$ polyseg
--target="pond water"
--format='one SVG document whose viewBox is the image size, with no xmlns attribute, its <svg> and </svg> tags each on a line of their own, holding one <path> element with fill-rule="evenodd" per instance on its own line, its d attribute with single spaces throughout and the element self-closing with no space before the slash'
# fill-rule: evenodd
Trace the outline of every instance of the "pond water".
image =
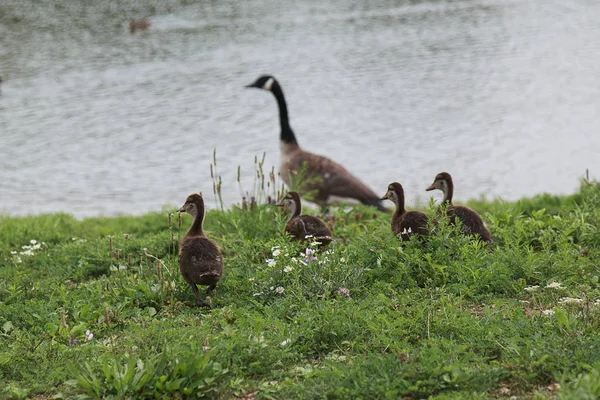
<svg viewBox="0 0 600 400">
<path fill-rule="evenodd" d="M 600 23 L 600 2 L 593 0 L 354 1 L 350 0 L 284 2 L 279 0 L 219 1 L 160 0 L 107 2 L 74 0 L 2 0 L 0 8 L 0 213 L 15 215 L 63 211 L 79 216 L 137 214 L 160 209 L 166 204 L 180 206 L 188 194 L 201 190 L 214 205 L 209 167 L 215 147 L 225 205 L 241 201 L 236 169 L 241 165 L 241 186 L 248 191 L 253 187 L 254 156 L 266 153 L 265 166 L 279 165 L 279 124 L 275 99 L 267 92 L 243 88 L 263 73 L 276 75 L 286 95 L 292 125 L 303 148 L 335 159 L 383 196 L 388 183 L 399 180 L 405 187 L 408 205 L 425 204 L 432 193 L 424 191 L 438 172 L 447 171 L 454 176 L 456 201 L 479 197 L 513 199 L 545 192 L 560 194 L 574 192 L 587 167 L 595 178 L 600 170 Z M 128 20 L 148 17 L 152 24 L 148 32 L 129 33 Z"/>
</svg>

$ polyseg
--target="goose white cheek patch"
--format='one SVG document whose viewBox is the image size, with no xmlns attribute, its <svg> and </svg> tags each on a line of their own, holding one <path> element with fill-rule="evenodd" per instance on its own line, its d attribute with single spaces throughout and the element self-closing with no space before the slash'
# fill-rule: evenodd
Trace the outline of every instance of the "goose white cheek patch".
<svg viewBox="0 0 600 400">
<path fill-rule="evenodd" d="M 266 90 L 271 90 L 271 88 L 273 84 L 274 80 L 273 78 L 269 78 L 265 83 L 263 86 L 263 89 Z"/>
</svg>

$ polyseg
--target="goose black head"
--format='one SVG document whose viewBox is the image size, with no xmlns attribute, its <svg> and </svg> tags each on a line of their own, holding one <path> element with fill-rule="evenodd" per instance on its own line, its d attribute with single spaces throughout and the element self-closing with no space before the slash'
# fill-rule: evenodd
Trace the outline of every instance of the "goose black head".
<svg viewBox="0 0 600 400">
<path fill-rule="evenodd" d="M 185 212 L 195 217 L 199 214 L 199 212 L 204 213 L 204 203 L 203 198 L 201 193 L 195 193 L 188 196 L 184 205 L 178 209 L 178 212 Z"/>
<path fill-rule="evenodd" d="M 278 84 L 276 80 L 273 76 L 269 75 L 261 75 L 256 81 L 251 84 L 244 86 L 247 88 L 257 88 L 269 91 L 271 91 L 274 85 Z"/>
<path fill-rule="evenodd" d="M 433 183 L 425 190 L 429 191 L 437 189 L 440 190 L 445 193 L 448 192 L 448 188 L 452 185 L 452 179 L 450 174 L 446 172 L 442 172 L 442 173 L 437 174 L 435 178 Z"/>
</svg>

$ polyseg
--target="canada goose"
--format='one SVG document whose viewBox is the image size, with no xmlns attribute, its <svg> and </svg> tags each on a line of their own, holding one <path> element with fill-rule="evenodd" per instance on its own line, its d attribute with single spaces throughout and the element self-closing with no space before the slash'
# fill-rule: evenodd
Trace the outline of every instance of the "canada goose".
<svg viewBox="0 0 600 400">
<path fill-rule="evenodd" d="M 203 222 L 205 214 L 204 202 L 201 194 L 193 194 L 188 196 L 184 205 L 177 212 L 185 212 L 189 214 L 193 217 L 193 222 L 189 230 L 182 239 L 180 245 L 179 257 L 180 271 L 184 279 L 190 284 L 200 306 L 206 307 L 210 306 L 206 301 L 201 299 L 196 285 L 203 285 L 208 286 L 206 294 L 215 289 L 217 282 L 221 279 L 223 271 L 223 262 L 221 252 L 218 246 L 207 237 L 203 230 Z"/>
<path fill-rule="evenodd" d="M 436 175 L 434 182 L 425 191 L 429 191 L 437 189 L 442 191 L 444 195 L 441 207 L 445 204 L 447 208 L 447 215 L 451 224 L 454 224 L 457 217 L 462 221 L 462 232 L 467 235 L 479 235 L 481 239 L 486 242 L 491 242 L 491 235 L 485 223 L 477 212 L 465 206 L 455 206 L 452 201 L 454 188 L 452 178 L 449 173 L 443 172 Z"/>
<path fill-rule="evenodd" d="M 289 191 L 277 206 L 285 207 L 291 211 L 290 217 L 286 224 L 285 230 L 293 239 L 302 241 L 308 238 L 311 238 L 319 242 L 323 245 L 329 244 L 332 240 L 332 234 L 330 230 L 319 218 L 308 215 L 301 215 L 301 200 L 299 194 L 294 191 Z"/>
<path fill-rule="evenodd" d="M 391 222 L 391 226 L 393 234 L 396 236 L 400 235 L 402 241 L 408 241 L 413 234 L 429 235 L 429 232 L 427 226 L 428 222 L 428 218 L 426 214 L 420 211 L 407 211 L 405 208 L 405 200 L 403 186 L 398 182 L 394 182 L 389 185 L 386 193 L 380 200 L 389 199 L 396 205 L 396 209 L 393 214 Z"/>
<path fill-rule="evenodd" d="M 137 31 L 146 31 L 150 28 L 151 24 L 151 22 L 145 19 L 140 19 L 142 20 L 130 20 L 129 23 L 130 33 L 134 33 Z"/>
<path fill-rule="evenodd" d="M 307 165 L 304 177 L 307 181 L 301 191 L 306 192 L 315 191 L 313 201 L 324 208 L 330 196 L 355 199 L 364 204 L 373 205 L 381 210 L 385 211 L 378 196 L 368 187 L 339 164 L 326 157 L 305 151 L 299 146 L 294 133 L 289 123 L 287 107 L 283 92 L 278 82 L 272 75 L 262 75 L 253 83 L 245 87 L 250 88 L 258 88 L 272 92 L 276 99 L 279 107 L 281 129 L 280 142 L 281 157 L 280 162 L 280 171 L 283 181 L 291 187 L 292 178 L 291 174 L 295 174 L 302 170 L 303 165 Z"/>
</svg>

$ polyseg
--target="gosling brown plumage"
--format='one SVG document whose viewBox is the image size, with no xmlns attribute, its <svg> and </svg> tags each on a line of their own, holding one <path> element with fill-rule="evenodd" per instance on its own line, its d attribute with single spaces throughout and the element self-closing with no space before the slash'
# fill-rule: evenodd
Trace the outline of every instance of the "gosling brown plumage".
<svg viewBox="0 0 600 400">
<path fill-rule="evenodd" d="M 400 235 L 401 241 L 408 241 L 413 234 L 428 235 L 429 233 L 427 225 L 428 223 L 428 218 L 426 214 L 420 211 L 407 211 L 405 208 L 405 200 L 404 191 L 402 185 L 397 182 L 393 182 L 388 186 L 388 190 L 381 200 L 388 199 L 395 203 L 396 209 L 393 214 L 391 222 L 391 226 L 393 234 L 396 236 Z"/>
<path fill-rule="evenodd" d="M 191 286 L 199 305 L 205 307 L 210 306 L 205 300 L 201 300 L 197 285 L 201 285 L 208 286 L 206 294 L 215 289 L 217 282 L 221 279 L 223 272 L 223 264 L 222 255 L 219 247 L 207 237 L 203 230 L 203 224 L 205 213 L 204 201 L 201 194 L 193 194 L 187 197 L 185 204 L 177 211 L 189 213 L 194 218 L 191 227 L 182 239 L 180 244 L 179 257 L 180 271 L 184 279 Z"/>
<path fill-rule="evenodd" d="M 304 170 L 304 182 L 301 188 L 302 193 L 314 192 L 314 197 L 312 201 L 321 206 L 325 206 L 330 197 L 336 197 L 357 200 L 364 204 L 375 206 L 381 210 L 386 211 L 377 195 L 366 185 L 339 164 L 326 157 L 305 151 L 299 146 L 294 133 L 289 123 L 287 107 L 283 92 L 277 80 L 272 75 L 262 75 L 255 82 L 245 87 L 252 88 L 257 88 L 269 91 L 275 96 L 279 107 L 281 129 L 280 138 L 280 146 L 281 156 L 279 169 L 283 181 L 291 188 L 294 176 Z"/>
<path fill-rule="evenodd" d="M 491 242 L 491 235 L 485 223 L 477 212 L 465 206 L 455 206 L 452 201 L 454 188 L 452 178 L 448 172 L 443 172 L 436 175 L 434 182 L 425 191 L 429 191 L 437 189 L 442 191 L 444 195 L 441 207 L 445 204 L 447 215 L 451 224 L 455 224 L 457 217 L 462 221 L 462 232 L 466 235 L 478 235 L 484 242 Z"/>
<path fill-rule="evenodd" d="M 320 242 L 324 246 L 328 244 L 332 241 L 332 234 L 330 229 L 319 218 L 308 215 L 301 215 L 301 200 L 299 194 L 294 191 L 289 191 L 277 206 L 285 207 L 291 211 L 290 217 L 286 224 L 285 230 L 293 239 L 301 241 L 312 235 L 311 239 Z"/>
</svg>

